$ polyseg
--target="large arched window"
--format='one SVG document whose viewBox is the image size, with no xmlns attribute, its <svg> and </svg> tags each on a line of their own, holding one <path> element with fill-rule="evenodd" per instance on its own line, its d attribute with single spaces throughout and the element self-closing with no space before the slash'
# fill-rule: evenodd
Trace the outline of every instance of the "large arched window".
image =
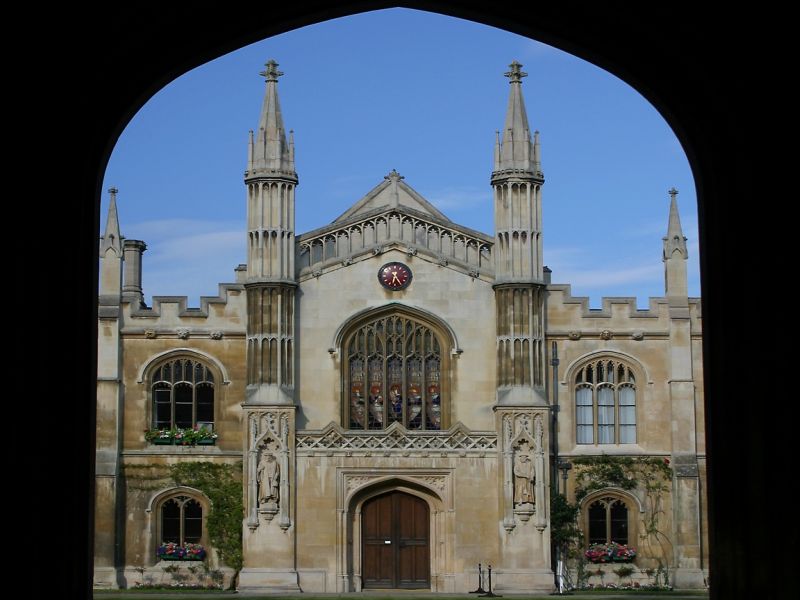
<svg viewBox="0 0 800 600">
<path fill-rule="evenodd" d="M 161 504 L 160 511 L 160 544 L 174 543 L 183 546 L 190 543 L 195 544 L 200 543 L 203 537 L 203 506 L 197 499 L 184 495 L 180 495 L 168 499 Z"/>
<path fill-rule="evenodd" d="M 616 359 L 608 358 L 599 358 L 586 363 L 578 370 L 574 380 L 575 390 L 576 438 L 578 444 L 636 444 L 636 386 L 635 375 L 629 365 Z"/>
<path fill-rule="evenodd" d="M 212 431 L 214 423 L 214 398 L 215 394 L 214 375 L 208 367 L 195 359 L 185 358 L 176 358 L 163 363 L 154 370 L 152 379 L 153 427 L 157 429 L 204 427 Z"/>
<path fill-rule="evenodd" d="M 343 353 L 346 359 L 343 365 L 344 393 L 344 421 L 350 429 L 384 429 L 397 421 L 409 429 L 422 430 L 438 430 L 443 427 L 445 393 L 442 374 L 446 368 L 442 361 L 446 358 L 440 338 L 432 328 L 406 315 L 393 313 L 374 319 L 354 329 L 344 338 Z"/>
<path fill-rule="evenodd" d="M 619 544 L 626 545 L 633 541 L 631 512 L 628 501 L 624 498 L 617 494 L 609 493 L 610 494 L 593 497 L 585 502 L 583 512 L 585 540 L 588 545 L 615 542 Z"/>
</svg>

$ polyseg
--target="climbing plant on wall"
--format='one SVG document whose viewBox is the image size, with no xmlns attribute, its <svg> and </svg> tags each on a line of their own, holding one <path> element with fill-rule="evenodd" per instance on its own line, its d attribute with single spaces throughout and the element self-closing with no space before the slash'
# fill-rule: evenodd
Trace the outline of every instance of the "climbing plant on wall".
<svg viewBox="0 0 800 600">
<path fill-rule="evenodd" d="M 211 508 L 206 521 L 209 538 L 212 545 L 217 551 L 222 561 L 237 572 L 241 570 L 243 562 L 242 545 L 243 499 L 241 477 L 242 467 L 241 463 L 231 465 L 206 462 L 187 462 L 170 466 L 170 474 L 175 484 L 194 488 L 203 492 L 211 502 Z"/>
<path fill-rule="evenodd" d="M 588 494 L 594 491 L 611 487 L 638 493 L 643 499 L 642 536 L 645 543 L 651 546 L 651 554 L 658 562 L 661 569 L 663 560 L 667 560 L 672 551 L 665 546 L 671 546 L 671 540 L 661 528 L 664 511 L 664 495 L 669 492 L 673 473 L 668 459 L 651 457 L 623 457 L 600 455 L 601 456 L 577 457 L 572 459 L 575 469 L 576 484 L 575 496 L 578 503 Z M 658 545 L 658 553 L 654 550 Z"/>
</svg>

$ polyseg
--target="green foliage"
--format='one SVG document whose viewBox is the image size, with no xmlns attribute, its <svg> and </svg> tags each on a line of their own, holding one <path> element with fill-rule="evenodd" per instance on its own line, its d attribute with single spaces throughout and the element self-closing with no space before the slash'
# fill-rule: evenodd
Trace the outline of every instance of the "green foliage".
<svg viewBox="0 0 800 600">
<path fill-rule="evenodd" d="M 614 569 L 614 573 L 621 579 L 628 577 L 632 575 L 634 571 L 633 567 L 627 565 L 623 565 L 616 569 Z"/>
<path fill-rule="evenodd" d="M 550 523 L 551 529 L 551 541 L 558 547 L 565 548 L 568 552 L 581 543 L 582 535 L 577 523 L 577 519 L 579 514 L 579 508 L 577 504 L 570 504 L 564 495 L 556 493 L 551 494 L 551 507 L 550 505 L 551 519 Z"/>
<path fill-rule="evenodd" d="M 176 484 L 195 488 L 203 492 L 210 500 L 212 505 L 206 522 L 211 543 L 226 564 L 237 571 L 241 570 L 243 561 L 242 544 L 243 498 L 242 494 L 241 461 L 235 465 L 218 464 L 207 462 L 185 462 L 170 466 L 171 477 Z"/>
<path fill-rule="evenodd" d="M 649 555 L 662 563 L 658 555 L 666 557 L 671 555 L 669 537 L 660 529 L 661 518 L 665 513 L 663 506 L 663 498 L 665 493 L 669 492 L 672 478 L 672 470 L 667 459 L 648 457 L 621 457 L 603 455 L 587 457 L 577 457 L 573 459 L 576 475 L 576 499 L 579 503 L 588 494 L 596 490 L 612 487 L 628 490 L 638 489 L 644 500 L 644 511 L 642 518 L 640 532 L 644 534 L 643 543 L 650 548 Z M 669 568 L 659 566 L 660 570 L 656 578 L 658 584 L 661 578 L 668 580 Z"/>
<path fill-rule="evenodd" d="M 579 503 L 589 492 L 610 487 L 616 487 L 625 490 L 631 490 L 641 485 L 647 491 L 665 491 L 669 488 L 664 483 L 671 480 L 672 472 L 667 460 L 649 457 L 617 457 L 603 454 L 599 456 L 579 457 L 574 458 L 573 462 L 576 466 L 576 499 Z"/>
</svg>

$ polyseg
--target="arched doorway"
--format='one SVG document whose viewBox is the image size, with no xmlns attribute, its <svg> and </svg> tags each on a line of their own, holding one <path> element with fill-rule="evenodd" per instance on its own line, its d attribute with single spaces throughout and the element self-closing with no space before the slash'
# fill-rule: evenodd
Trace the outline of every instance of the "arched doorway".
<svg viewBox="0 0 800 600">
<path fill-rule="evenodd" d="M 363 504 L 361 515 L 362 553 L 362 588 L 367 589 L 383 588 L 430 589 L 430 517 L 427 503 L 420 498 L 400 491 L 393 491 L 373 498 Z"/>
</svg>

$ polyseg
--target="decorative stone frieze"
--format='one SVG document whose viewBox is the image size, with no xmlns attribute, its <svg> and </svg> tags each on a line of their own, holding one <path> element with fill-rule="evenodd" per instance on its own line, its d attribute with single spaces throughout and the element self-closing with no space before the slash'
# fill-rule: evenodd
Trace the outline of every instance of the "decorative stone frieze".
<svg viewBox="0 0 800 600">
<path fill-rule="evenodd" d="M 322 454 L 339 455 L 371 455 L 375 454 L 417 456 L 454 456 L 480 455 L 497 450 L 497 436 L 495 432 L 472 432 L 459 422 L 446 431 L 409 431 L 399 423 L 394 423 L 385 430 L 379 431 L 367 431 L 345 430 L 336 424 L 332 423 L 320 431 L 298 431 L 296 437 L 296 450 L 299 455 L 306 455 L 318 452 Z"/>
</svg>

